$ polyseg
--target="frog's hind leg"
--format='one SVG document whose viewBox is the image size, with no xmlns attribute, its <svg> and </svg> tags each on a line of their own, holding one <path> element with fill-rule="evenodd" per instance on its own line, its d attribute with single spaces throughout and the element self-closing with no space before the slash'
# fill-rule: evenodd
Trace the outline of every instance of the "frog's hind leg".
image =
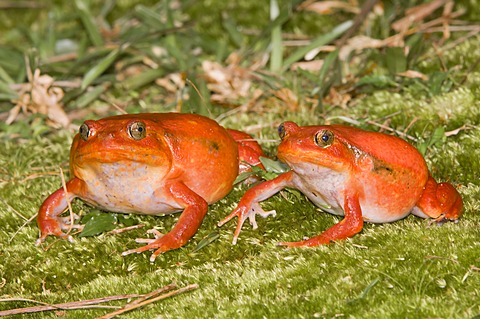
<svg viewBox="0 0 480 319">
<path fill-rule="evenodd" d="M 344 206 L 345 215 L 344 219 L 331 227 L 318 236 L 303 241 L 293 242 L 282 242 L 277 245 L 292 247 L 311 247 L 329 243 L 336 240 L 340 240 L 349 238 L 360 232 L 363 228 L 363 221 L 362 212 L 357 194 L 347 194 L 345 197 L 345 208 Z"/>
<path fill-rule="evenodd" d="M 462 214 L 463 204 L 462 198 L 456 189 L 450 184 L 445 182 L 437 184 L 437 182 L 430 176 L 424 188 L 424 191 L 416 206 L 412 211 L 412 214 L 424 218 L 432 218 L 439 222 L 444 222 L 445 220 L 456 221 L 459 219 Z"/>
<path fill-rule="evenodd" d="M 239 173 L 247 172 L 251 170 L 250 166 L 258 166 L 264 168 L 260 161 L 260 156 L 265 156 L 263 151 L 261 147 L 251 136 L 246 133 L 237 130 L 227 129 L 227 130 L 237 143 L 238 147 L 239 167 Z"/>
<path fill-rule="evenodd" d="M 153 263 L 158 255 L 165 252 L 182 247 L 197 231 L 201 224 L 208 210 L 208 203 L 199 195 L 194 192 L 184 184 L 180 182 L 176 182 L 169 186 L 169 191 L 179 204 L 185 207 L 179 218 L 177 223 L 171 231 L 162 236 L 158 234 L 155 235 L 155 239 L 146 241 L 148 244 L 142 247 L 126 251 L 122 253 L 123 256 L 134 253 L 140 253 L 149 250 L 156 249 L 149 260 Z"/>
</svg>

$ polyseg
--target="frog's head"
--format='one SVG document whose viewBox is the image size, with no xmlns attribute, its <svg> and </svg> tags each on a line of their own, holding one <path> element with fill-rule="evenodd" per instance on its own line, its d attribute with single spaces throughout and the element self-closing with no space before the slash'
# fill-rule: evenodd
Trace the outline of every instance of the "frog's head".
<svg viewBox="0 0 480 319">
<path fill-rule="evenodd" d="M 345 169 L 350 166 L 353 160 L 354 153 L 352 148 L 345 141 L 340 131 L 334 126 L 305 126 L 301 127 L 292 122 L 284 122 L 279 126 L 278 131 L 279 135 L 282 140 L 278 148 L 278 158 L 288 164 L 293 170 L 298 165 L 302 165 L 307 163 L 339 171 Z"/>
<path fill-rule="evenodd" d="M 129 115 L 121 115 L 105 118 L 97 121 L 91 120 L 87 120 L 80 126 L 79 133 L 75 136 L 70 153 L 70 159 L 71 169 L 74 171 L 79 168 L 84 168 L 101 164 L 112 164 L 119 165 L 126 164 L 135 166 L 141 165 L 170 168 L 172 157 L 170 149 L 165 139 L 163 130 L 154 122 L 143 116 Z"/>
</svg>

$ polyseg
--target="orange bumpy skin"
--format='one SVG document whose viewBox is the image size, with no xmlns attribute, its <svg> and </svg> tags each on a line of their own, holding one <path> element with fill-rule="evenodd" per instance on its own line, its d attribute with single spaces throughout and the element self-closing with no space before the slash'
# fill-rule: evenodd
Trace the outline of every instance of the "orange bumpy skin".
<svg viewBox="0 0 480 319">
<path fill-rule="evenodd" d="M 375 223 L 391 222 L 404 218 L 410 213 L 425 218 L 432 218 L 437 222 L 458 220 L 462 213 L 463 203 L 460 195 L 450 183 L 437 183 L 430 175 L 423 157 L 415 148 L 403 140 L 393 136 L 340 125 L 312 126 L 300 127 L 292 122 L 286 122 L 279 126 L 279 134 L 282 140 L 278 148 L 278 158 L 289 165 L 291 170 L 269 181 L 264 182 L 250 189 L 246 192 L 233 212 L 219 223 L 219 227 L 237 215 L 238 221 L 233 242 L 236 242 L 244 222 L 248 218 L 256 229 L 255 214 L 266 216 L 276 211 L 264 212 L 259 203 L 286 187 L 296 188 L 308 197 L 315 205 L 332 214 L 344 216 L 343 220 L 317 236 L 304 241 L 279 243 L 288 246 L 316 246 L 351 237 L 362 230 L 364 221 Z"/>
<path fill-rule="evenodd" d="M 181 247 L 195 234 L 208 210 L 208 205 L 217 201 L 229 193 L 244 161 L 257 166 L 263 153 L 259 145 L 247 134 L 232 130 L 227 130 L 214 121 L 200 115 L 173 113 L 147 113 L 115 116 L 95 121 L 91 120 L 84 122 L 73 141 L 70 154 L 71 179 L 66 183 L 66 193 L 63 187 L 56 191 L 46 199 L 40 208 L 37 221 L 41 234 L 37 244 L 42 243 L 49 234 L 73 240 L 66 232 L 72 225 L 72 221 L 60 215 L 67 209 L 67 201 L 77 197 L 92 205 L 101 209 L 116 212 L 155 215 L 166 214 L 183 211 L 177 223 L 171 231 L 150 241 L 146 246 L 128 251 L 122 254 L 137 253 L 152 249 L 156 249 L 151 258 L 151 262 L 161 253 Z"/>
</svg>

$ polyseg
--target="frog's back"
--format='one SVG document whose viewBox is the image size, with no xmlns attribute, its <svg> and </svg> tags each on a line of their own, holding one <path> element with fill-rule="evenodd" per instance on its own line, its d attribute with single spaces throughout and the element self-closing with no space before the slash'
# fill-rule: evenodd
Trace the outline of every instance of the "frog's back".
<svg viewBox="0 0 480 319">
<path fill-rule="evenodd" d="M 374 158 L 380 162 L 387 163 L 410 170 L 416 174 L 424 175 L 427 168 L 424 158 L 421 154 L 415 147 L 399 137 L 382 133 L 362 130 L 354 127 L 339 125 L 332 125 L 332 128 L 341 134 L 335 134 L 341 139 L 346 139 L 349 144 Z"/>
<path fill-rule="evenodd" d="M 166 113 L 153 116 L 150 120 L 156 122 L 163 130 L 164 137 L 171 150 L 173 158 L 173 165 L 172 174 L 175 179 L 178 175 L 187 186 L 211 203 L 223 198 L 231 189 L 238 172 L 238 145 L 228 132 L 215 121 L 203 116 L 192 114 Z"/>
</svg>

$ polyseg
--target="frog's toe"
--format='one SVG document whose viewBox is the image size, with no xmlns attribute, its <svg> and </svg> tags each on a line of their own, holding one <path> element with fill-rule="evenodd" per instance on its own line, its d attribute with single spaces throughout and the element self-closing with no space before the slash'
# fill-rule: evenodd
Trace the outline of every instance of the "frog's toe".
<svg viewBox="0 0 480 319">
<path fill-rule="evenodd" d="M 165 252 L 164 250 L 160 248 L 161 249 L 157 249 L 154 253 L 153 252 L 150 258 L 150 262 L 155 262 L 157 256 Z"/>
<path fill-rule="evenodd" d="M 146 232 L 154 234 L 155 238 L 151 239 L 144 239 L 140 238 L 136 239 L 136 243 L 145 243 L 146 245 L 141 247 L 125 251 L 121 254 L 124 256 L 135 253 L 140 253 L 151 250 L 156 250 L 152 255 L 150 259 L 151 262 L 154 262 L 157 256 L 165 252 L 182 247 L 185 242 L 181 239 L 177 238 L 169 233 L 163 234 L 158 231 L 154 229 L 152 229 Z"/>
<path fill-rule="evenodd" d="M 136 237 L 135 242 L 140 243 L 147 244 L 147 245 L 152 243 L 158 240 L 164 236 L 164 234 L 155 229 L 149 229 L 151 230 L 147 230 L 147 234 L 153 234 L 154 236 L 154 238 L 137 238 Z"/>
<path fill-rule="evenodd" d="M 69 234 L 68 233 L 64 233 L 59 227 L 58 229 L 47 232 L 42 232 L 41 236 L 36 240 L 35 244 L 36 246 L 40 246 L 46 239 L 49 235 L 55 236 L 69 241 L 70 243 L 74 243 L 75 241 L 73 237 Z"/>
<path fill-rule="evenodd" d="M 148 248 L 144 249 L 144 248 L 148 246 L 149 245 L 141 247 L 140 248 L 132 249 L 122 252 L 121 256 L 125 256 L 135 253 L 140 253 L 145 251 L 149 249 Z"/>
<path fill-rule="evenodd" d="M 441 214 L 440 216 L 431 220 L 430 219 L 429 225 L 434 224 L 441 226 L 446 223 L 449 222 L 458 223 L 460 219 L 456 218 L 451 218 L 446 214 Z"/>
<path fill-rule="evenodd" d="M 253 229 L 257 229 L 258 227 L 255 217 L 256 215 L 260 215 L 261 217 L 266 218 L 271 215 L 275 217 L 276 215 L 276 210 L 264 211 L 258 203 L 254 203 L 249 211 L 249 212 L 244 218 L 242 222 L 242 225 L 248 216 L 248 218 L 250 223 Z"/>
</svg>

